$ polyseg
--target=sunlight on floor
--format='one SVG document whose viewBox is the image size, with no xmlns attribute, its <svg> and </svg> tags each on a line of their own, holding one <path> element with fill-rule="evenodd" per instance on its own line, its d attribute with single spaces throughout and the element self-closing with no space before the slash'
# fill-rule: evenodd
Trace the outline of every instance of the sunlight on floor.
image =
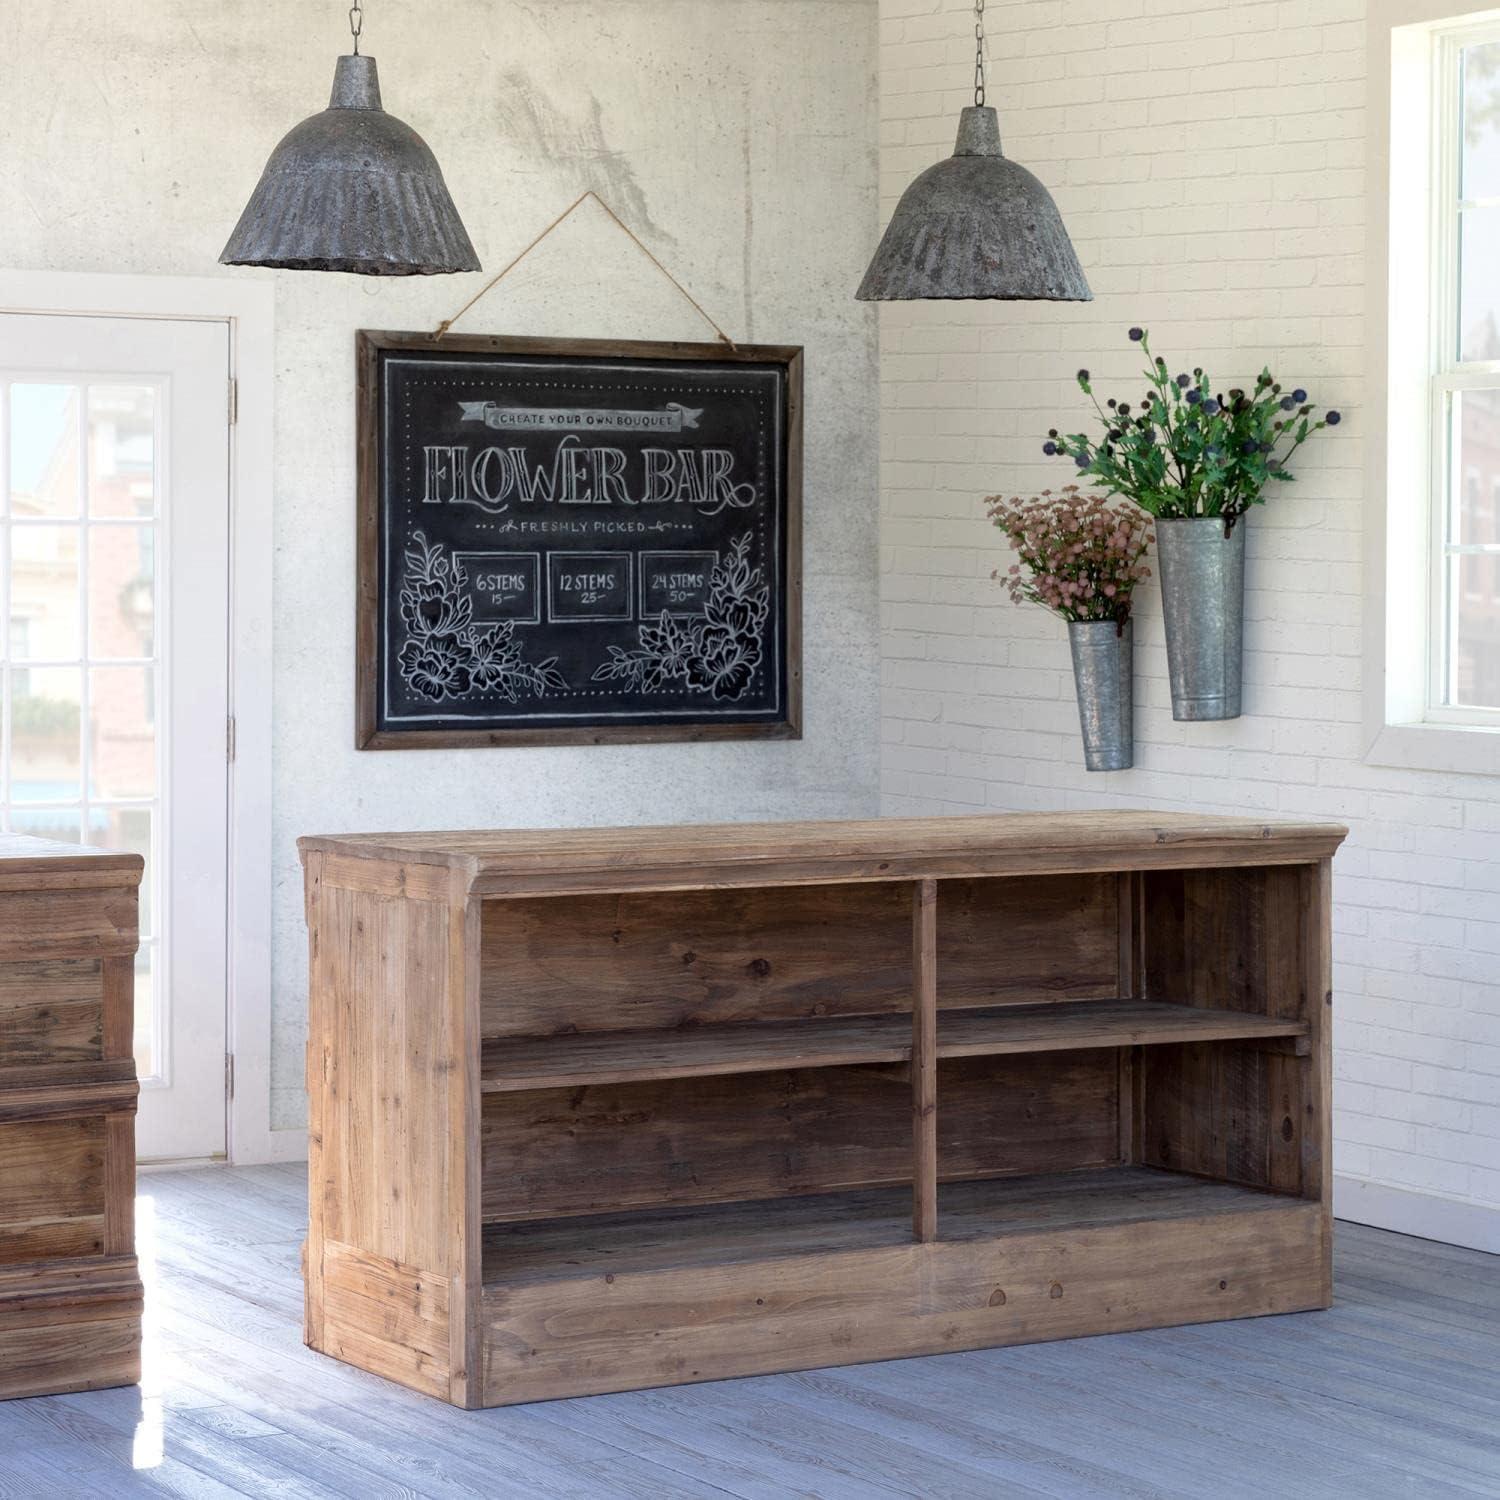
<svg viewBox="0 0 1500 1500">
<path fill-rule="evenodd" d="M 142 1358 L 141 1413 L 133 1438 L 132 1467 L 137 1470 L 157 1468 L 162 1464 L 164 1452 L 164 1418 L 162 1394 L 164 1379 L 164 1359 L 160 1321 L 156 1203 L 152 1196 L 141 1194 L 136 1198 L 136 1225 L 137 1251 L 145 1293 Z"/>
</svg>

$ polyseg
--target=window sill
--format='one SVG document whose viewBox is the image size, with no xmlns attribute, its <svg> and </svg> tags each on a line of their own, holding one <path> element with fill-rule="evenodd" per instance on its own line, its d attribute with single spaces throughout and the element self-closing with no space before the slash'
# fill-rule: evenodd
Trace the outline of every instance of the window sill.
<svg viewBox="0 0 1500 1500">
<path fill-rule="evenodd" d="M 1500 728 L 1424 723 L 1385 725 L 1379 731 L 1363 757 L 1365 764 L 1413 770 L 1500 776 Z"/>
</svg>

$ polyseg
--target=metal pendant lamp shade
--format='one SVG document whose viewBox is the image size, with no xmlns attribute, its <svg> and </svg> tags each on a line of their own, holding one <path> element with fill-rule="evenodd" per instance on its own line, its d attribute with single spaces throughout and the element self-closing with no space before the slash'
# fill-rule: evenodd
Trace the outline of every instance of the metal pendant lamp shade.
<svg viewBox="0 0 1500 1500">
<path fill-rule="evenodd" d="M 480 263 L 431 150 L 414 129 L 383 111 L 375 58 L 357 54 L 339 57 L 329 108 L 294 127 L 276 147 L 220 259 L 223 264 L 389 276 L 440 274 L 479 270 Z"/>
<path fill-rule="evenodd" d="M 902 196 L 856 296 L 863 301 L 966 299 L 1090 301 L 1092 294 L 1053 199 L 1033 173 L 1003 156 L 996 110 L 976 104 L 962 110 L 954 155 L 920 174 Z"/>
</svg>

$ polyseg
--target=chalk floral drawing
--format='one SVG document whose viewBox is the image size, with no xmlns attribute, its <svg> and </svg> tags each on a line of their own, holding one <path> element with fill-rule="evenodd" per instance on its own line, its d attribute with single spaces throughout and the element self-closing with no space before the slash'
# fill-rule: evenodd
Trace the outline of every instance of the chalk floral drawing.
<svg viewBox="0 0 1500 1500">
<path fill-rule="evenodd" d="M 418 531 L 405 555 L 406 575 L 400 598 L 400 614 L 410 636 L 399 652 L 400 673 L 410 689 L 436 702 L 473 693 L 498 694 L 514 704 L 524 696 L 543 697 L 549 691 L 568 687 L 553 658 L 537 663 L 526 662 L 510 620 L 484 626 L 474 624 L 472 600 L 466 589 L 467 577 L 462 564 L 444 554 L 441 544 L 428 542 Z"/>
<path fill-rule="evenodd" d="M 640 625 L 635 649 L 609 646 L 609 658 L 593 673 L 593 681 L 623 681 L 636 691 L 686 690 L 710 695 L 718 702 L 740 699 L 750 687 L 761 661 L 761 635 L 769 613 L 769 591 L 760 569 L 749 564 L 751 536 L 747 532 L 735 540 L 712 574 L 709 595 L 702 613 L 680 620 L 663 611 L 658 622 Z"/>
</svg>

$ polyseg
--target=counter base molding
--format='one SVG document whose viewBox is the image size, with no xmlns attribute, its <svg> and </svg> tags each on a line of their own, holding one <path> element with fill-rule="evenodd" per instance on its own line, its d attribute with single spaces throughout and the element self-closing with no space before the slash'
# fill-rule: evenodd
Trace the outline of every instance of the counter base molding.
<svg viewBox="0 0 1500 1500">
<path fill-rule="evenodd" d="M 142 1288 L 134 1246 L 134 1121 L 138 1089 L 132 1051 L 134 972 L 141 859 L 12 834 L 0 836 L 0 1400 L 134 1384 L 140 1377 Z"/>
<path fill-rule="evenodd" d="M 305 1338 L 313 1348 L 466 1408 L 1324 1307 L 1331 1301 L 1329 878 L 1342 827 L 1186 816 L 1110 813 L 621 830 L 379 835 L 302 839 L 311 950 L 311 1193 Z"/>
</svg>

